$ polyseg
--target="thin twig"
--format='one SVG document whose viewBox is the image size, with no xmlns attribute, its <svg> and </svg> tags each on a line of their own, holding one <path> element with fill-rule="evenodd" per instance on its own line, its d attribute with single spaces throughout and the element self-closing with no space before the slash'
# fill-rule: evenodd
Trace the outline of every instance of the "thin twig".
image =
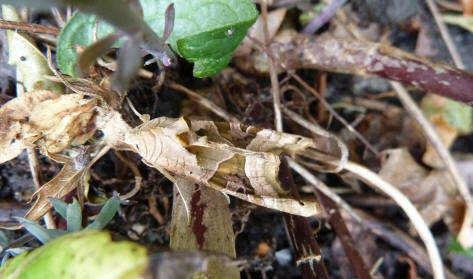
<svg viewBox="0 0 473 279">
<path fill-rule="evenodd" d="M 57 35 L 61 32 L 60 31 L 59 29 L 54 27 L 41 25 L 39 24 L 35 24 L 20 22 L 12 21 L 1 19 L 0 20 L 0 29 L 12 30 L 28 32 L 35 33 L 49 34 L 53 35 Z"/>
<path fill-rule="evenodd" d="M 210 100 L 205 98 L 199 94 L 184 86 L 180 84 L 173 82 L 171 82 L 167 84 L 171 89 L 182 92 L 186 94 L 190 97 L 195 100 L 200 104 L 216 114 L 217 115 L 223 119 L 229 122 L 239 123 L 240 121 L 235 117 L 231 115 L 220 107 Z"/>
<path fill-rule="evenodd" d="M 372 279 L 372 274 L 368 269 L 363 259 L 360 254 L 359 249 L 355 244 L 354 240 L 349 231 L 337 205 L 328 197 L 321 192 L 317 190 L 317 195 L 320 201 L 327 212 L 329 221 L 337 235 L 341 243 L 352 268 L 355 276 L 359 279 Z"/>
<path fill-rule="evenodd" d="M 467 185 L 461 175 L 457 167 L 453 158 L 448 150 L 444 145 L 436 132 L 422 112 L 402 85 L 396 82 L 391 82 L 391 85 L 397 93 L 399 99 L 409 113 L 420 125 L 425 136 L 435 149 L 440 158 L 444 163 L 446 168 L 454 180 L 458 190 L 465 202 L 468 214 L 465 218 L 473 218 L 473 199 L 470 193 Z M 459 234 L 459 238 L 468 238 L 472 236 L 464 236 Z M 471 222 L 465 222 L 465 226 L 469 224 L 471 226 Z M 459 232 L 471 230 L 463 230 L 464 228 Z"/>
<path fill-rule="evenodd" d="M 275 66 L 274 60 L 272 55 L 268 55 L 268 61 L 270 74 L 271 86 L 271 91 L 273 99 L 273 103 L 275 118 L 275 127 L 277 131 L 282 132 L 283 130 L 283 126 L 281 108 L 280 92 L 279 83 Z M 269 37 L 268 24 L 267 20 L 268 14 L 267 4 L 266 1 L 260 1 L 262 13 L 261 13 L 263 20 L 264 46 L 266 47 L 269 43 L 270 38 Z"/>
<path fill-rule="evenodd" d="M 433 0 L 427 0 L 427 3 L 431 12 L 440 31 L 442 37 L 445 42 L 454 62 L 457 67 L 461 69 L 465 69 L 465 66 L 460 56 L 444 22 L 442 21 L 440 17 L 441 17 L 437 7 Z"/>
<path fill-rule="evenodd" d="M 285 43 L 274 43 L 269 46 L 273 55 L 279 59 L 284 69 L 317 69 L 339 73 L 352 74 L 365 77 L 375 76 L 398 81 L 423 90 L 429 91 L 473 106 L 473 74 L 469 72 L 451 66 L 444 63 L 436 63 L 393 47 L 371 42 L 333 38 L 306 36 L 300 35 Z"/>
<path fill-rule="evenodd" d="M 25 150 L 27 150 L 27 155 L 31 173 L 35 187 L 36 191 L 37 190 L 42 186 L 41 179 L 41 174 L 40 170 L 38 157 L 36 152 L 33 148 L 29 147 Z M 43 217 L 43 219 L 45 223 L 47 229 L 56 229 L 56 225 L 53 217 L 51 212 L 49 210 Z"/>
<path fill-rule="evenodd" d="M 458 12 L 462 12 L 463 10 L 462 5 L 459 3 L 453 2 L 446 0 L 436 0 L 435 2 L 439 5 L 446 9 L 447 9 Z"/>
<path fill-rule="evenodd" d="M 288 163 L 289 167 L 295 171 L 311 184 L 314 187 L 318 190 L 323 193 L 333 201 L 341 208 L 347 212 L 354 220 L 361 224 L 362 224 L 362 219 L 354 211 L 349 204 L 348 204 L 339 196 L 335 193 L 326 185 L 316 177 L 308 170 L 290 158 L 286 156 Z"/>
<path fill-rule="evenodd" d="M 303 28 L 302 33 L 307 34 L 312 34 L 315 32 L 332 18 L 336 11 L 345 4 L 347 0 L 333 0 L 332 2 L 323 8 L 321 12 L 308 24 Z"/>
<path fill-rule="evenodd" d="M 326 266 L 322 260 L 322 253 L 317 241 L 317 235 L 313 233 L 311 226 L 307 218 L 286 213 L 284 213 L 283 218 L 287 236 L 295 255 L 296 262 L 301 272 L 303 279 L 329 279 L 329 277 Z M 283 188 L 291 193 L 294 198 L 300 198 L 297 188 L 294 182 L 293 177 L 286 160 L 282 157 L 279 173 L 281 184 Z"/>
<path fill-rule="evenodd" d="M 63 28 L 65 26 L 66 22 L 63 16 L 60 11 L 56 7 L 52 7 L 51 10 L 52 13 L 54 18 L 55 18 L 56 22 L 60 28 Z"/>
<path fill-rule="evenodd" d="M 373 146 L 351 125 L 341 116 L 328 104 L 326 100 L 319 95 L 317 91 L 308 84 L 297 75 L 290 72 L 288 72 L 290 76 L 291 76 L 300 84 L 307 90 L 313 94 L 319 101 L 323 103 L 329 112 L 339 121 L 363 143 L 368 149 L 376 155 L 380 154 L 379 153 L 374 146 Z"/>
<path fill-rule="evenodd" d="M 316 135 L 320 135 L 325 137 L 334 139 L 336 141 L 341 153 L 340 157 L 340 163 L 334 171 L 335 172 L 339 172 L 344 168 L 344 164 L 348 161 L 349 153 L 348 149 L 345 143 L 335 135 L 321 128 L 314 125 L 300 116 L 294 112 L 284 107 L 282 107 L 283 112 L 288 116 L 295 122 L 301 126 L 307 129 Z"/>
</svg>

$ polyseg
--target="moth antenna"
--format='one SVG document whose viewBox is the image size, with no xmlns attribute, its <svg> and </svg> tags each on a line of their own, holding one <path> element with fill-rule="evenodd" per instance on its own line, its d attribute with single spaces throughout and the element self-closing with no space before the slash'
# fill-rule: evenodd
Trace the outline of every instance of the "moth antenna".
<svg viewBox="0 0 473 279">
<path fill-rule="evenodd" d="M 141 114 L 137 111 L 129 98 L 127 97 L 126 99 L 130 107 L 136 116 L 144 123 L 150 121 L 150 116 L 147 114 Z"/>
</svg>

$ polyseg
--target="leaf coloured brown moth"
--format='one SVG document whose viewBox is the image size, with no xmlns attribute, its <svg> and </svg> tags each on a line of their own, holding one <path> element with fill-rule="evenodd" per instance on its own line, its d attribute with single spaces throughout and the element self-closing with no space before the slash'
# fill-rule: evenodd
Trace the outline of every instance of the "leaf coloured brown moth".
<svg viewBox="0 0 473 279">
<path fill-rule="evenodd" d="M 305 137 L 234 123 L 192 120 L 183 117 L 179 118 L 172 118 L 160 117 L 147 122 L 125 133 L 124 142 L 136 152 L 142 156 L 144 162 L 160 171 L 173 182 L 185 180 L 212 188 L 224 193 L 261 206 L 301 216 L 313 216 L 321 213 L 321 208 L 315 200 L 296 200 L 282 187 L 278 178 L 280 161 L 279 155 L 283 153 L 293 157 L 300 153 L 316 147 L 315 141 Z"/>
</svg>

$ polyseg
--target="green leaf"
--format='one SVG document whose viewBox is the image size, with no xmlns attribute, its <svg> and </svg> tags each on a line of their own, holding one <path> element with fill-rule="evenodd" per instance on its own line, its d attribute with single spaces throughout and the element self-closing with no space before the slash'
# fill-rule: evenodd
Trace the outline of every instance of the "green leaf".
<svg viewBox="0 0 473 279">
<path fill-rule="evenodd" d="M 62 73 L 75 77 L 78 77 L 78 73 L 76 67 L 78 52 L 78 47 L 84 47 L 91 44 L 95 41 L 94 34 L 96 29 L 97 38 L 102 38 L 114 32 L 114 28 L 110 25 L 102 21 L 97 21 L 97 17 L 93 15 L 79 13 L 75 13 L 67 23 L 59 35 L 56 56 L 58 66 Z"/>
<path fill-rule="evenodd" d="M 82 231 L 76 233 L 68 234 L 52 241 L 30 252 L 23 253 L 14 258 L 9 260 L 0 269 L 0 278 L 5 279 L 48 279 L 52 278 L 71 279 L 99 278 L 104 279 L 135 279 L 142 278 L 141 274 L 146 270 L 148 264 L 146 247 L 127 241 L 113 242 L 109 233 L 98 231 Z"/>
<path fill-rule="evenodd" d="M 93 223 L 89 224 L 85 229 L 86 230 L 99 230 L 105 227 L 111 220 L 118 210 L 119 206 L 119 199 L 116 197 L 111 197 L 105 204 L 97 216 Z"/>
<path fill-rule="evenodd" d="M 429 118 L 435 115 L 442 117 L 448 124 L 456 128 L 459 133 L 465 135 L 470 133 L 472 129 L 473 122 L 473 111 L 472 107 L 462 103 L 451 100 L 447 98 L 437 96 L 432 94 L 428 94 L 422 99 L 421 104 L 421 108 L 424 114 Z"/>
<path fill-rule="evenodd" d="M 56 212 L 60 214 L 64 219 L 65 221 L 67 218 L 67 210 L 68 204 L 63 201 L 59 199 L 53 198 L 49 198 L 50 201 L 54 208 Z"/>
<path fill-rule="evenodd" d="M 72 203 L 68 205 L 67 210 L 67 220 L 66 218 L 67 224 L 67 232 L 76 232 L 81 230 L 82 226 L 82 212 L 81 207 L 76 199 L 74 198 Z"/>
<path fill-rule="evenodd" d="M 465 249 L 456 239 L 452 239 L 452 240 L 449 245 L 448 248 L 449 251 L 452 252 L 468 257 L 473 259 L 473 249 Z"/>
<path fill-rule="evenodd" d="M 175 19 L 173 31 L 167 41 L 178 54 L 195 63 L 194 73 L 195 77 L 204 77 L 212 75 L 224 68 L 230 60 L 232 52 L 239 44 L 247 33 L 248 29 L 257 19 L 258 13 L 254 4 L 251 0 L 195 0 L 191 1 L 183 0 L 140 0 L 143 10 L 143 18 L 158 35 L 162 35 L 165 24 L 165 11 L 170 3 L 174 3 L 175 13 Z M 94 41 L 93 35 L 96 22 L 96 16 L 77 13 L 70 20 L 60 34 L 57 51 L 57 62 L 61 71 L 72 76 L 77 76 L 75 66 L 77 58 L 77 51 L 72 47 L 77 46 L 85 47 Z M 99 21 L 96 35 L 100 39 L 114 31 L 112 27 Z"/>
<path fill-rule="evenodd" d="M 29 232 L 35 237 L 42 243 L 47 243 L 56 238 L 66 233 L 65 231 L 57 230 L 50 230 L 46 229 L 37 223 L 33 221 L 23 218 L 17 217 L 18 220 L 24 225 L 25 229 Z"/>
</svg>

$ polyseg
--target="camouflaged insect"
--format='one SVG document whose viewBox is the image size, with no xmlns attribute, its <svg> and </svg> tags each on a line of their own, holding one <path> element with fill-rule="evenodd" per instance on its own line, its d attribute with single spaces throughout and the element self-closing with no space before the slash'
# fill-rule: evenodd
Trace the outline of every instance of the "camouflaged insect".
<svg viewBox="0 0 473 279">
<path fill-rule="evenodd" d="M 311 139 L 295 135 L 277 132 L 272 130 L 234 123 L 190 120 L 183 117 L 178 119 L 162 117 L 146 122 L 124 134 L 124 143 L 128 145 L 136 152 L 142 156 L 145 163 L 159 170 L 170 179 L 175 182 L 182 179 L 206 186 L 258 205 L 301 216 L 311 216 L 322 212 L 317 202 L 308 200 L 300 201 L 293 199 L 282 186 L 278 178 L 280 161 L 279 154 L 284 153 L 290 156 L 294 156 L 316 147 L 315 142 Z"/>
</svg>

